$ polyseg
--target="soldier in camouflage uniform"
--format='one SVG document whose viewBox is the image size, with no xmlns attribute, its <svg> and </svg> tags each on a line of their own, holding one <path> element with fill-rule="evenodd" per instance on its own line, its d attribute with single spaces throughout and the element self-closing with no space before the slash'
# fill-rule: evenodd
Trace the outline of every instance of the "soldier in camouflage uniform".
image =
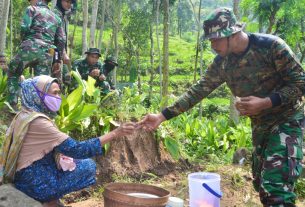
<svg viewBox="0 0 305 207">
<path fill-rule="evenodd" d="M 115 90 L 115 86 L 113 82 L 114 82 L 113 79 L 113 75 L 112 73 L 116 66 L 117 68 L 118 64 L 115 60 L 114 57 L 110 56 L 108 57 L 104 60 L 104 64 L 102 70 L 102 75 L 103 73 L 106 78 L 106 80 L 105 82 L 109 83 L 109 85 L 111 90 Z"/>
<path fill-rule="evenodd" d="M 237 23 L 232 10 L 225 8 L 221 8 L 214 11 L 204 22 L 204 38 L 210 40 L 211 46 L 218 54 L 201 79 L 195 84 L 171 106 L 165 109 L 159 114 L 148 114 L 140 123 L 145 130 L 155 130 L 163 121 L 168 120 L 188 110 L 205 98 L 216 88 L 225 82 L 231 90 L 233 95 L 241 97 L 236 106 L 241 115 L 250 117 L 252 126 L 253 154 L 253 162 L 252 169 L 254 179 L 253 183 L 255 188 L 259 193 L 261 201 L 265 207 L 294 207 L 296 198 L 294 191 L 294 186 L 302 171 L 301 165 L 304 118 L 303 107 L 301 99 L 305 91 L 305 77 L 304 70 L 287 44 L 281 38 L 271 35 L 246 33 L 242 31 L 245 25 Z"/>
<path fill-rule="evenodd" d="M 65 51 L 64 49 L 62 60 L 63 58 L 62 72 L 58 78 L 60 80 L 66 85 L 70 85 L 71 83 L 71 73 L 70 71 L 71 67 L 71 63 L 70 59 L 67 54 L 68 25 L 68 20 L 77 7 L 76 0 L 58 0 L 55 7 L 54 12 L 62 21 L 62 27 L 65 33 L 66 38 L 65 47 Z"/>
<path fill-rule="evenodd" d="M 82 78 L 82 79 L 87 80 L 89 75 L 90 76 L 96 80 L 96 87 L 99 87 L 104 94 L 107 94 L 110 90 L 110 84 L 106 81 L 106 77 L 103 72 L 104 68 L 102 64 L 99 60 L 101 56 L 99 49 L 95 48 L 90 48 L 89 50 L 84 53 L 87 55 L 86 58 L 77 60 L 73 63 L 72 68 L 74 71 L 78 70 Z"/>
<path fill-rule="evenodd" d="M 8 101 L 12 106 L 16 108 L 17 100 L 17 92 L 19 88 L 18 83 L 18 78 L 22 75 L 23 71 L 26 67 L 34 67 L 34 76 L 41 75 L 51 75 L 52 73 L 58 73 L 58 71 L 52 70 L 52 64 L 54 49 L 57 48 L 61 54 L 65 46 L 65 40 L 66 38 L 63 30 L 61 26 L 61 19 L 51 11 L 47 4 L 52 0 L 38 0 L 38 2 L 34 5 L 29 6 L 26 10 L 21 26 L 21 37 L 23 38 L 19 49 L 16 55 L 10 63 L 8 71 Z"/>
</svg>

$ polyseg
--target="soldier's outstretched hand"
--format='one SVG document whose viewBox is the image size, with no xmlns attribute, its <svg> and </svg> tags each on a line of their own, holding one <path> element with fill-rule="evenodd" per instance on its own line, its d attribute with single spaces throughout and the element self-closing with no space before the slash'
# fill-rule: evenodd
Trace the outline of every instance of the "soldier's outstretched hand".
<svg viewBox="0 0 305 207">
<path fill-rule="evenodd" d="M 138 121 L 138 126 L 142 128 L 147 131 L 152 131 L 158 128 L 158 127 L 162 122 L 166 120 L 162 113 L 158 113 L 160 114 L 149 114 L 144 117 L 139 123 Z"/>
</svg>

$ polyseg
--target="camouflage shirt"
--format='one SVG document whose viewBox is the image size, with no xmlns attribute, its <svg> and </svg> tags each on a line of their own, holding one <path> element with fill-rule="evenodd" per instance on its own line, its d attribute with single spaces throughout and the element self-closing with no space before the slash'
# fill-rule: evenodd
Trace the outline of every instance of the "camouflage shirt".
<svg viewBox="0 0 305 207">
<path fill-rule="evenodd" d="M 103 73 L 106 77 L 106 80 L 109 84 L 111 88 L 111 89 L 115 89 L 114 81 L 113 78 L 114 80 L 113 73 L 114 69 L 109 72 L 106 68 L 106 64 L 103 64 L 102 69 L 102 75 Z"/>
<path fill-rule="evenodd" d="M 305 91 L 305 75 L 303 69 L 288 45 L 281 39 L 275 36 L 260 34 L 249 34 L 249 44 L 245 52 L 241 55 L 231 54 L 226 57 L 217 56 L 207 70 L 204 76 L 185 93 L 171 106 L 162 111 L 163 115 L 168 119 L 176 116 L 188 110 L 207 96 L 216 88 L 225 82 L 231 90 L 233 95 L 241 97 L 249 96 L 266 97 L 271 97 L 276 96 L 280 99 L 279 103 L 269 109 L 262 111 L 259 115 L 251 116 L 252 126 L 257 125 L 264 125 L 273 126 L 282 122 L 296 118 L 301 118 L 303 115 L 303 109 L 301 99 Z"/>
<path fill-rule="evenodd" d="M 88 78 L 89 73 L 94 69 L 98 69 L 100 70 L 100 74 L 103 74 L 103 69 L 102 64 L 99 60 L 96 64 L 92 65 L 89 65 L 86 58 L 82 59 L 79 59 L 74 62 L 72 66 L 72 70 L 76 71 L 76 69 L 78 70 L 82 78 L 82 79 L 87 80 Z"/>
<path fill-rule="evenodd" d="M 66 37 L 62 27 L 62 23 L 60 18 L 52 12 L 46 4 L 42 2 L 38 2 L 35 6 L 31 6 L 27 7 L 26 12 L 23 18 L 21 25 L 21 35 L 23 38 L 23 42 L 21 43 L 21 47 L 24 45 L 29 45 L 28 41 L 33 42 L 37 47 L 54 48 L 58 48 L 61 53 L 65 47 Z"/>
</svg>

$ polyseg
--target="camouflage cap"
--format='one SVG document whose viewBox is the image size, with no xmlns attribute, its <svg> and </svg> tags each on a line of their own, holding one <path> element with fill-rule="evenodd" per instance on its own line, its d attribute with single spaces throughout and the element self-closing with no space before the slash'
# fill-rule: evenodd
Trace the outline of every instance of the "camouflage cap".
<svg viewBox="0 0 305 207">
<path fill-rule="evenodd" d="M 204 34 L 201 39 L 221 38 L 228 37 L 244 29 L 245 25 L 245 23 L 237 23 L 236 18 L 233 12 L 230 8 L 219 8 L 215 10 L 210 14 L 209 14 L 203 24 Z"/>
<path fill-rule="evenodd" d="M 98 48 L 90 48 L 84 53 L 87 54 L 98 54 L 99 56 L 100 58 L 101 56 L 100 52 Z"/>
<path fill-rule="evenodd" d="M 103 61 L 106 63 L 111 63 L 116 66 L 118 66 L 118 64 L 113 56 L 109 56 Z"/>
</svg>

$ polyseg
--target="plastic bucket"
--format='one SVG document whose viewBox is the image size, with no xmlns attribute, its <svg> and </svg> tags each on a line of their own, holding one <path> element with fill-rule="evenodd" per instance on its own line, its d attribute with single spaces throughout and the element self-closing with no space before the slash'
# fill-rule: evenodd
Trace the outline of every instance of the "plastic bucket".
<svg viewBox="0 0 305 207">
<path fill-rule="evenodd" d="M 197 173 L 192 173 L 188 175 L 189 189 L 190 203 L 190 207 L 219 207 L 220 205 L 220 199 L 222 196 L 222 194 L 220 190 L 220 175 L 215 173 L 201 172 L 195 172 Z"/>
</svg>

